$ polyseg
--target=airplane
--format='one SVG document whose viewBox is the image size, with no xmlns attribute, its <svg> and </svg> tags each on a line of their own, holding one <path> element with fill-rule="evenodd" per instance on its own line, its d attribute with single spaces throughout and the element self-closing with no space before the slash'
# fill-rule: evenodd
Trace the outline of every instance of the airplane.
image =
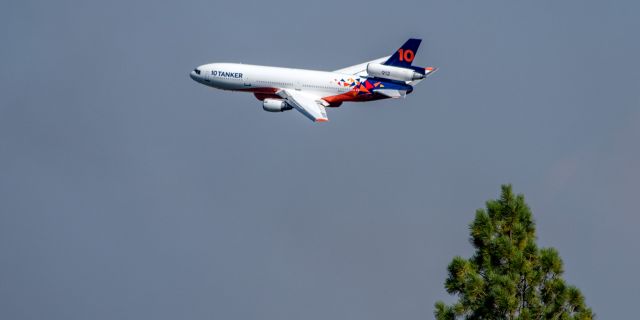
<svg viewBox="0 0 640 320">
<path fill-rule="evenodd" d="M 412 92 L 414 86 L 436 71 L 436 67 L 417 67 L 412 65 L 422 39 L 409 39 L 392 55 L 330 72 L 232 63 L 212 63 L 199 66 L 190 73 L 190 77 L 197 82 L 207 86 L 219 89 L 253 93 L 258 100 L 262 101 L 263 109 L 269 112 L 282 112 L 295 109 L 314 122 L 328 122 L 326 107 L 340 107 L 343 102 L 369 101 L 392 98 L 403 98 Z"/>
</svg>

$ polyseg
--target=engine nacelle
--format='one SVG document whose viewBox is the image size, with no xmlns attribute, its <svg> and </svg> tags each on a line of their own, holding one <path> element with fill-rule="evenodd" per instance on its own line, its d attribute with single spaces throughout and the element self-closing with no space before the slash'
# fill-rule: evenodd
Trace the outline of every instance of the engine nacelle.
<svg viewBox="0 0 640 320">
<path fill-rule="evenodd" d="M 264 99 L 263 102 L 263 109 L 268 112 L 281 112 L 293 109 L 293 107 L 289 105 L 286 101 L 278 99 Z"/>
<path fill-rule="evenodd" d="M 375 63 L 371 63 L 367 65 L 367 72 L 369 76 L 387 79 L 402 81 L 412 81 L 422 79 L 426 76 L 411 69 L 384 65 Z"/>
</svg>

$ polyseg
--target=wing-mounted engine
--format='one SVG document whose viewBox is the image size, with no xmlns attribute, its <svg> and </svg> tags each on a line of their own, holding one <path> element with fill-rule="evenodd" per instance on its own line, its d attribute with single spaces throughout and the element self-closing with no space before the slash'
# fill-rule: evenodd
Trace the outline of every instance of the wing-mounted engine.
<svg viewBox="0 0 640 320">
<path fill-rule="evenodd" d="M 268 98 L 263 100 L 263 109 L 268 112 L 282 112 L 287 111 L 293 109 L 293 107 L 288 104 L 285 100 L 279 99 L 272 99 Z"/>
<path fill-rule="evenodd" d="M 381 64 L 371 63 L 367 65 L 367 74 L 372 77 L 401 81 L 413 81 L 423 79 L 425 78 L 425 68 L 409 67 L 405 68 L 385 65 Z"/>
</svg>

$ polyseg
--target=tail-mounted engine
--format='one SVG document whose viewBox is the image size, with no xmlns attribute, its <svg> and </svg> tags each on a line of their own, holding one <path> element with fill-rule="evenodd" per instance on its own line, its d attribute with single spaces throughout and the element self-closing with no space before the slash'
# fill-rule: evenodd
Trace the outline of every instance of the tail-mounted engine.
<svg viewBox="0 0 640 320">
<path fill-rule="evenodd" d="M 425 78 L 424 68 L 411 67 L 409 68 L 397 67 L 374 63 L 367 64 L 367 74 L 370 76 L 379 78 L 395 80 L 400 81 L 413 81 L 423 79 Z"/>
</svg>

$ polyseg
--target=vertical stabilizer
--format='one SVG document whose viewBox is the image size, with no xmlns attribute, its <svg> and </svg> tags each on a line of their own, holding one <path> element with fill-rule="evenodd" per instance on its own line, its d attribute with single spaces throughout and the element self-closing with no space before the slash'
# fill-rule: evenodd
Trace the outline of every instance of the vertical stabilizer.
<svg viewBox="0 0 640 320">
<path fill-rule="evenodd" d="M 420 39 L 414 39 L 412 38 L 407 41 L 383 64 L 385 65 L 399 67 L 410 67 L 415 58 L 417 52 L 422 40 Z"/>
</svg>

